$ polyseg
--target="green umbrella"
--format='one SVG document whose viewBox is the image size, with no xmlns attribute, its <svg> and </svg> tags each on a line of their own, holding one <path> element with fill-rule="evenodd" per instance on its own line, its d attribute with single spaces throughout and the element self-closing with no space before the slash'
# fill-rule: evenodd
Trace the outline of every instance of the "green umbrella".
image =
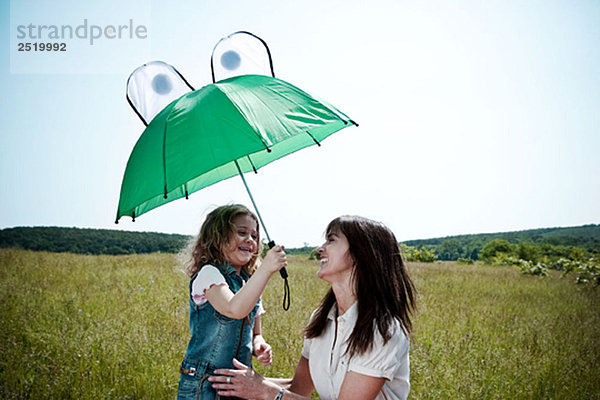
<svg viewBox="0 0 600 400">
<path fill-rule="evenodd" d="M 276 78 L 260 75 L 242 75 L 220 81 L 183 95 L 168 105 L 154 117 L 136 144 L 128 161 L 122 184 L 116 222 L 124 215 L 136 217 L 161 205 L 185 196 L 210 185 L 239 174 L 242 179 L 262 225 L 270 247 L 274 246 L 243 175 L 244 172 L 254 171 L 271 162 L 312 144 L 320 145 L 321 141 L 336 131 L 355 123 L 334 107 L 316 99 L 292 85 Z M 283 307 L 287 311 L 290 301 L 289 288 L 286 269 L 280 269 L 280 274 L 285 281 Z"/>
<path fill-rule="evenodd" d="M 277 78 L 260 75 L 242 75 L 220 81 L 183 95 L 168 105 L 154 117 L 137 142 L 129 158 L 122 183 L 116 221 L 123 216 L 137 217 L 163 204 L 188 195 L 203 188 L 236 175 L 258 170 L 262 166 L 310 145 L 317 144 L 333 133 L 355 123 L 344 114 L 329 104 L 318 100 L 294 86 Z"/>
</svg>

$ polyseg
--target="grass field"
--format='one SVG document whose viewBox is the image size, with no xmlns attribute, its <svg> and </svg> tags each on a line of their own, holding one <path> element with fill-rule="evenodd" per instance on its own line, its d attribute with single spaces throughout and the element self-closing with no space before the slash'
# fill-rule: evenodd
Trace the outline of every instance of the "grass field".
<svg viewBox="0 0 600 400">
<path fill-rule="evenodd" d="M 180 363 L 189 337 L 187 322 L 187 277 L 177 266 L 175 256 L 168 254 L 121 256 L 88 256 L 3 249 L 0 255 L 0 399 L 163 399 L 175 397 Z M 600 289 L 576 285 L 571 278 L 561 279 L 557 273 L 545 278 L 522 275 L 515 268 L 437 263 L 409 265 L 419 293 L 419 306 L 411 347 L 411 399 L 600 399 Z M 260 373 L 271 376 L 291 376 L 302 347 L 301 329 L 328 287 L 315 276 L 317 264 L 302 257 L 291 257 L 289 270 L 292 301 L 289 312 L 281 310 L 282 282 L 277 276 L 272 279 L 263 297 L 267 310 L 263 323 L 264 335 L 274 348 L 275 360 L 271 367 L 256 366 Z"/>
</svg>

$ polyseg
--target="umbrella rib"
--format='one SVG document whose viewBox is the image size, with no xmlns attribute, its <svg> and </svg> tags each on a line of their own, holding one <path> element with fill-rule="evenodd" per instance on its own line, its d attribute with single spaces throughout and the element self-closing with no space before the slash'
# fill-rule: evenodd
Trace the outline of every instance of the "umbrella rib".
<svg viewBox="0 0 600 400">
<path fill-rule="evenodd" d="M 257 174 L 257 170 L 249 155 L 247 155 L 247 157 L 253 169 L 255 174 Z"/>
<path fill-rule="evenodd" d="M 313 140 L 317 145 L 318 146 L 320 147 L 321 146 L 320 142 L 316 140 L 314 136 L 308 131 L 305 132 L 313 139 Z"/>
</svg>

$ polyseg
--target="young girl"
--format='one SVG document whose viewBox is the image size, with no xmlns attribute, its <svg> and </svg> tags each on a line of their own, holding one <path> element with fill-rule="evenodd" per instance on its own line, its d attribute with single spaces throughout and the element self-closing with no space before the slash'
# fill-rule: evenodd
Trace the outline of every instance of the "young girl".
<svg viewBox="0 0 600 400">
<path fill-rule="evenodd" d="M 232 368 L 234 358 L 250 365 L 253 353 L 263 365 L 270 365 L 272 358 L 271 348 L 262 337 L 260 319 L 261 310 L 260 297 L 271 275 L 288 264 L 283 246 L 276 246 L 268 252 L 260 266 L 258 260 L 258 253 L 260 241 L 258 220 L 252 212 L 242 205 L 228 205 L 220 207 L 209 213 L 194 243 L 186 269 L 191 278 L 189 286 L 190 294 L 189 300 L 190 308 L 189 326 L 192 334 L 180 372 L 178 399 L 214 399 L 218 397 L 207 378 L 218 368 Z"/>
</svg>

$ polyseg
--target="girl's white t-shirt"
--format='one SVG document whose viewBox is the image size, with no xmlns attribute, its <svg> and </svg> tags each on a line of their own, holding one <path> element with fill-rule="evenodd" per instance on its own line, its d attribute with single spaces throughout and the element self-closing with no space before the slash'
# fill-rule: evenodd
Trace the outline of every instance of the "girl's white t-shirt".
<svg viewBox="0 0 600 400">
<path fill-rule="evenodd" d="M 211 265 L 206 265 L 201 268 L 192 284 L 192 298 L 197 305 L 204 304 L 207 300 L 205 296 L 205 291 L 215 285 L 223 285 L 227 286 L 226 280 L 217 268 Z"/>
<path fill-rule="evenodd" d="M 210 265 L 206 265 L 201 268 L 192 284 L 192 298 L 197 305 L 202 305 L 208 301 L 204 293 L 213 286 L 223 285 L 227 286 L 226 280 L 217 267 Z M 266 312 L 262 306 L 262 301 L 259 301 L 259 307 L 257 315 L 261 315 Z"/>
</svg>

